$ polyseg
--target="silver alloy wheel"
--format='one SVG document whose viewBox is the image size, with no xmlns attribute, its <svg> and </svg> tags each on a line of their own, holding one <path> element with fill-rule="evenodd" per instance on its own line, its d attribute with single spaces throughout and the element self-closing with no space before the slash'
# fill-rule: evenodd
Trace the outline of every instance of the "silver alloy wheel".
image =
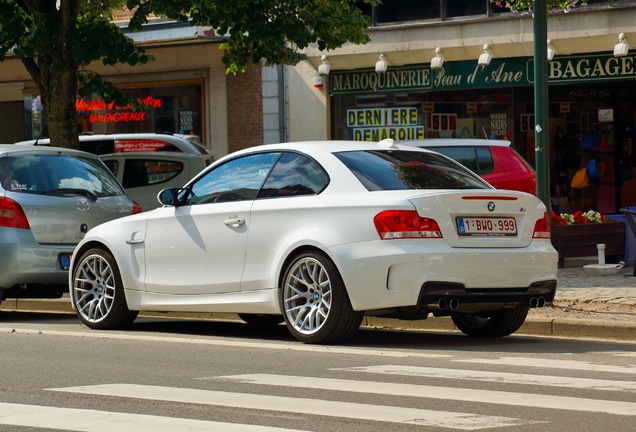
<svg viewBox="0 0 636 432">
<path fill-rule="evenodd" d="M 283 290 L 283 308 L 289 323 L 295 330 L 302 334 L 311 335 L 319 331 L 326 322 L 331 309 L 332 295 L 332 284 L 327 270 L 321 262 L 311 257 L 304 257 L 295 263 L 288 273 Z"/>
<path fill-rule="evenodd" d="M 86 321 L 94 323 L 99 322 L 105 318 L 112 309 L 114 302 L 116 286 L 115 274 L 109 262 L 102 256 L 98 254 L 92 254 L 85 257 L 80 263 L 75 273 L 76 275 L 73 279 L 73 300 L 76 307 L 77 311 Z"/>
</svg>

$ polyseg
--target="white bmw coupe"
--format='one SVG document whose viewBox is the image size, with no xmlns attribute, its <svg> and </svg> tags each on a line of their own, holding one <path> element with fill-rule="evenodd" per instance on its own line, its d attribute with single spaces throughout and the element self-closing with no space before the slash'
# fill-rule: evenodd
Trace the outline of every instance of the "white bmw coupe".
<svg viewBox="0 0 636 432">
<path fill-rule="evenodd" d="M 69 277 L 71 302 L 83 324 L 95 329 L 120 328 L 133 322 L 139 311 L 232 312 L 254 325 L 274 325 L 284 321 L 292 335 L 305 343 L 334 343 L 355 335 L 364 314 L 412 319 L 448 315 L 466 335 L 500 337 L 514 333 L 523 323 L 530 308 L 551 304 L 556 291 L 558 254 L 550 243 L 549 217 L 542 201 L 527 193 L 494 189 L 465 167 L 440 154 L 387 140 L 376 143 L 328 141 L 265 145 L 239 151 L 216 161 L 182 188 L 164 190 L 159 194 L 160 208 L 103 224 L 89 231 L 73 253 Z"/>
</svg>

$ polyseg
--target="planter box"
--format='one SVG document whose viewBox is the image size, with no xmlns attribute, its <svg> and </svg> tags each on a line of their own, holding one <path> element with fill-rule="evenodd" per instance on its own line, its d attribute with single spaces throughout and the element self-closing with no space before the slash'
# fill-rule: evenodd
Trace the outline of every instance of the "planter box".
<svg viewBox="0 0 636 432">
<path fill-rule="evenodd" d="M 563 267 L 563 258 L 594 256 L 598 254 L 597 244 L 606 244 L 605 254 L 607 263 L 615 263 L 623 259 L 625 252 L 625 223 L 621 222 L 607 222 L 599 224 L 555 225 L 551 226 L 551 240 L 554 247 L 559 253 L 559 267 Z"/>
</svg>

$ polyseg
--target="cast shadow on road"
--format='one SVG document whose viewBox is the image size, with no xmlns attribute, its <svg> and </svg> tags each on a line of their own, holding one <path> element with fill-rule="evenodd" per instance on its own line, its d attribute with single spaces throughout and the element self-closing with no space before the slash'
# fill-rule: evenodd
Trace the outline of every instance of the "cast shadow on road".
<svg viewBox="0 0 636 432">
<path fill-rule="evenodd" d="M 354 337 L 336 346 L 344 347 L 373 349 L 410 350 L 455 350 L 465 352 L 473 351 L 478 352 L 495 350 L 500 352 L 521 353 L 569 353 L 623 349 L 627 346 L 634 346 L 618 342 L 581 339 L 568 339 L 566 344 L 562 338 L 515 335 L 502 338 L 476 338 L 468 337 L 459 332 L 446 332 L 430 330 L 403 330 L 362 327 Z M 284 324 L 261 328 L 238 321 L 153 318 L 140 317 L 127 329 L 115 331 L 91 330 L 81 324 L 75 315 L 44 313 L 10 312 L 1 311 L 0 316 L 0 327 L 8 328 L 14 323 L 21 326 L 39 325 L 51 325 L 67 331 L 76 331 L 126 333 L 133 335 L 150 335 L 168 337 L 177 335 L 198 338 L 228 339 L 233 342 L 301 344 L 290 334 Z"/>
</svg>

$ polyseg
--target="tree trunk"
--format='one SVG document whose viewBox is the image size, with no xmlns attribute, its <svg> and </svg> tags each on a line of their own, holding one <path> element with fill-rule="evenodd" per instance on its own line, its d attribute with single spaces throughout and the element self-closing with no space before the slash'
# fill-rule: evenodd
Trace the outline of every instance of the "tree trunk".
<svg viewBox="0 0 636 432">
<path fill-rule="evenodd" d="M 52 146 L 72 148 L 79 149 L 76 103 L 77 91 L 77 66 L 53 61 L 45 58 L 39 60 L 40 76 L 39 87 L 44 108 L 44 116 Z"/>
<path fill-rule="evenodd" d="M 44 127 L 47 131 L 52 146 L 79 149 L 78 126 L 78 117 L 76 109 L 76 102 L 78 86 L 77 79 L 78 64 L 71 54 L 69 33 L 76 27 L 79 4 L 79 0 L 66 0 L 57 4 L 59 22 L 51 22 L 50 36 L 53 42 L 49 50 L 39 53 L 37 62 L 32 58 L 26 58 L 22 60 L 27 70 L 37 85 L 40 92 L 43 108 Z M 41 3 L 44 13 L 52 13 L 47 9 L 56 7 L 54 3 Z"/>
</svg>

